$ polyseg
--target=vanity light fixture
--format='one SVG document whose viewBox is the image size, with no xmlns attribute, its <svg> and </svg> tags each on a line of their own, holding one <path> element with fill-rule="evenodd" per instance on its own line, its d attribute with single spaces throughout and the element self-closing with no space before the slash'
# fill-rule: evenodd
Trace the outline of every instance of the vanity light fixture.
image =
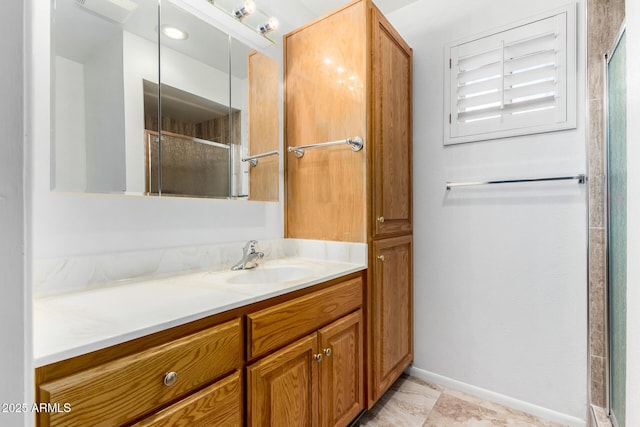
<svg viewBox="0 0 640 427">
<path fill-rule="evenodd" d="M 257 23 L 268 17 L 266 16 L 251 25 L 244 25 L 243 19 L 239 19 L 236 15 L 233 10 L 226 9 L 219 0 L 165 0 L 183 10 L 201 19 L 206 23 L 220 29 L 246 45 L 250 46 L 254 49 L 259 50 L 272 46 L 276 42 L 269 38 L 267 34 L 261 34 L 256 27 Z M 255 16 L 260 14 L 252 1 L 247 9 L 245 2 L 245 11 L 255 11 Z"/>
<path fill-rule="evenodd" d="M 245 0 L 243 6 L 234 10 L 233 12 L 236 18 L 237 18 L 241 20 L 247 16 L 255 12 L 256 8 L 255 3 L 251 0 Z"/>
<path fill-rule="evenodd" d="M 187 32 L 176 27 L 171 25 L 166 24 L 161 26 L 162 33 L 166 36 L 172 39 L 177 40 L 186 40 L 189 36 Z"/>
<path fill-rule="evenodd" d="M 270 17 L 268 21 L 266 23 L 262 24 L 258 27 L 258 31 L 263 35 L 271 32 L 276 30 L 279 26 L 279 20 L 275 17 Z"/>
</svg>

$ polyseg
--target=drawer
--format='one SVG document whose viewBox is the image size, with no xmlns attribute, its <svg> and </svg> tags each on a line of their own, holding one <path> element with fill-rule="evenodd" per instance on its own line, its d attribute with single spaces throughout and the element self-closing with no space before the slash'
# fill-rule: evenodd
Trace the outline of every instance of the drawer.
<svg viewBox="0 0 640 427">
<path fill-rule="evenodd" d="M 41 414 L 41 426 L 117 426 L 139 417 L 170 401 L 178 399 L 193 390 L 241 367 L 241 335 L 240 318 L 231 321 L 190 335 L 172 342 L 95 367 L 64 378 L 41 384 L 39 389 L 41 402 L 70 404 L 71 412 Z M 177 381 L 171 385 L 165 385 L 165 375 L 170 372 L 177 372 Z"/>
<path fill-rule="evenodd" d="M 217 382 L 210 386 L 159 412 L 132 426 L 133 427 L 204 427 L 208 426 L 227 427 L 238 427 L 242 425 L 242 385 L 240 373 L 236 371 L 235 373 L 224 379 Z"/>
<path fill-rule="evenodd" d="M 356 278 L 287 302 L 247 315 L 247 358 L 250 360 L 276 349 L 325 325 L 353 311 L 362 305 L 363 282 L 361 278 Z"/>
</svg>

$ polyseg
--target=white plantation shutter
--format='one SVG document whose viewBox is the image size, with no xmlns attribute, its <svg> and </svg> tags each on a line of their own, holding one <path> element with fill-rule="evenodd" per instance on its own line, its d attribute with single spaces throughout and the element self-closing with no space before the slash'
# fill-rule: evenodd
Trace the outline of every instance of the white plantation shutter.
<svg viewBox="0 0 640 427">
<path fill-rule="evenodd" d="M 445 144 L 450 144 L 571 128 L 575 128 L 575 5 L 563 9 L 498 32 L 448 45 L 445 51 L 445 73 L 448 92 L 445 97 Z"/>
</svg>

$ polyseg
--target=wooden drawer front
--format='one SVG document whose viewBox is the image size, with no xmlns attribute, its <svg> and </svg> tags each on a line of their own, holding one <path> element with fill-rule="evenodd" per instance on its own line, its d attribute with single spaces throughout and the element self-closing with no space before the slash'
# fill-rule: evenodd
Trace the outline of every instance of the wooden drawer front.
<svg viewBox="0 0 640 427">
<path fill-rule="evenodd" d="M 242 425 L 242 383 L 239 371 L 227 377 L 202 390 L 134 425 L 131 427 L 204 427 L 208 426 L 227 427 L 238 427 Z"/>
<path fill-rule="evenodd" d="M 247 356 L 249 360 L 276 349 L 337 319 L 361 306 L 362 302 L 362 278 L 356 278 L 310 294 L 249 315 L 247 317 Z"/>
<path fill-rule="evenodd" d="M 41 426 L 116 426 L 137 418 L 165 403 L 183 396 L 195 388 L 203 385 L 241 366 L 241 339 L 240 320 L 236 319 L 163 345 L 92 368 L 74 375 L 40 385 L 40 399 L 44 402 L 71 404 L 71 412 L 42 414 Z M 163 381 L 167 372 L 174 372 L 178 374 L 177 382 L 171 386 L 166 386 Z"/>
</svg>

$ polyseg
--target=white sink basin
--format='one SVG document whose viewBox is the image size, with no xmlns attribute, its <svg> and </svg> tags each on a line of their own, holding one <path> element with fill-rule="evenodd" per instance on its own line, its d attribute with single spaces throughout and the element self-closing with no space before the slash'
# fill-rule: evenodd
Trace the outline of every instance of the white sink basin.
<svg viewBox="0 0 640 427">
<path fill-rule="evenodd" d="M 236 275 L 226 280 L 230 283 L 235 284 L 251 284 L 274 283 L 285 282 L 302 279 L 313 275 L 312 269 L 306 267 L 292 266 L 258 266 L 257 268 L 241 271 Z"/>
</svg>

